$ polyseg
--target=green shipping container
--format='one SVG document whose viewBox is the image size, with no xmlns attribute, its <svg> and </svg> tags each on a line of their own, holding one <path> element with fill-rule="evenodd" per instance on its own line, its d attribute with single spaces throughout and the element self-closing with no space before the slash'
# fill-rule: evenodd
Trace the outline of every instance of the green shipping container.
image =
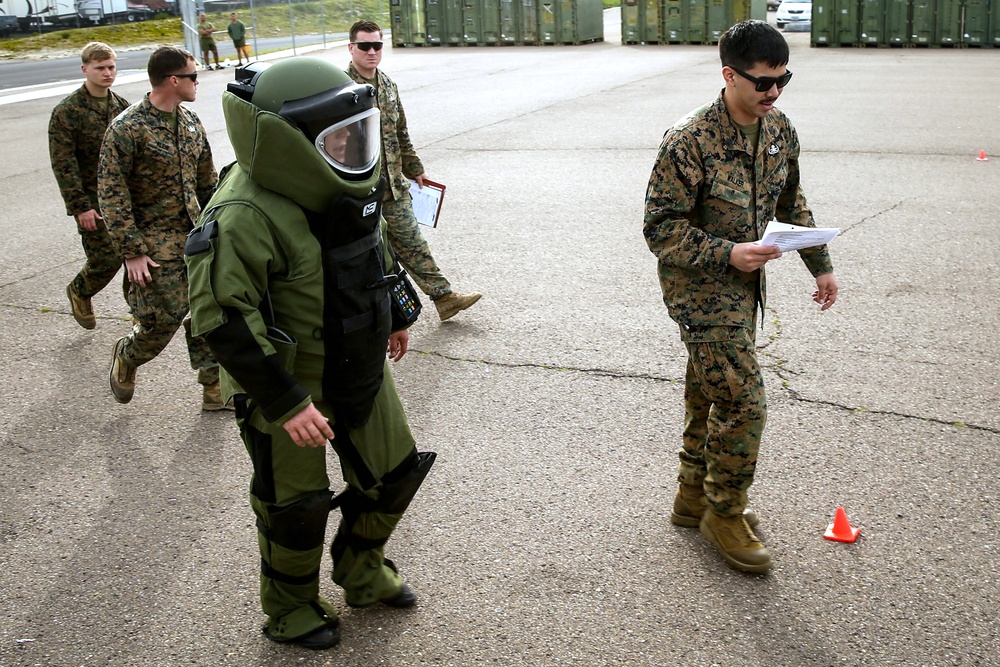
<svg viewBox="0 0 1000 667">
<path fill-rule="evenodd" d="M 639 0 L 641 4 L 639 6 L 639 18 L 641 30 L 641 43 L 656 44 L 663 41 L 662 28 L 662 14 L 663 0 Z"/>
<path fill-rule="evenodd" d="M 491 45 L 498 45 L 502 43 L 501 36 L 501 13 L 500 0 L 478 0 L 480 15 L 480 44 Z"/>
<path fill-rule="evenodd" d="M 539 9 L 539 23 L 540 41 L 544 44 L 577 44 L 596 41 L 603 41 L 603 5 L 601 0 L 543 0 Z"/>
<path fill-rule="evenodd" d="M 859 43 L 863 45 L 875 45 L 884 44 L 885 6 L 886 0 L 860 0 L 860 22 Z"/>
<path fill-rule="evenodd" d="M 621 32 L 623 44 L 639 44 L 644 42 L 642 35 L 643 31 L 640 25 L 640 17 L 639 4 L 638 0 L 623 0 L 621 7 Z"/>
<path fill-rule="evenodd" d="M 462 25 L 463 21 L 462 10 L 462 0 L 426 0 L 426 44 L 435 45 L 458 44 L 462 43 Z"/>
<path fill-rule="evenodd" d="M 683 30 L 685 36 L 684 43 L 705 44 L 710 43 L 707 18 L 707 0 L 682 0 Z"/>
<path fill-rule="evenodd" d="M 707 0 L 705 12 L 707 24 L 707 32 L 709 40 L 713 44 L 718 43 L 720 37 L 727 29 L 738 21 L 737 14 L 742 16 L 744 3 L 740 0 Z"/>
<path fill-rule="evenodd" d="M 813 4 L 811 26 L 811 46 L 824 46 L 837 45 L 834 35 L 835 33 L 835 15 L 832 9 L 835 3 L 831 0 L 814 0 Z"/>
<path fill-rule="evenodd" d="M 910 45 L 916 45 L 929 46 L 934 43 L 935 25 L 935 0 L 912 0 L 910 26 Z"/>
<path fill-rule="evenodd" d="M 603 0 L 559 0 L 557 7 L 557 42 L 561 44 L 576 44 L 603 41 Z"/>
<path fill-rule="evenodd" d="M 462 0 L 461 6 L 463 19 L 462 26 L 462 43 L 472 45 L 479 45 L 482 41 L 482 37 L 481 33 L 482 29 L 481 20 L 482 8 L 481 3 L 477 0 Z"/>
<path fill-rule="evenodd" d="M 909 44 L 909 12 L 911 0 L 886 0 L 884 31 L 884 44 L 891 46 L 902 46 Z"/>
<path fill-rule="evenodd" d="M 989 43 L 996 47 L 1000 47 L 1000 0 L 992 0 L 991 4 L 991 8 L 989 16 L 989 25 L 987 39 Z"/>
<path fill-rule="evenodd" d="M 961 44 L 962 29 L 962 8 L 960 0 L 935 0 L 935 22 L 934 41 L 932 45 L 952 46 Z"/>
<path fill-rule="evenodd" d="M 535 0 L 514 0 L 521 3 L 518 5 L 517 22 L 518 27 L 516 41 L 517 44 L 538 44 L 540 40 L 539 33 L 539 11 Z"/>
<path fill-rule="evenodd" d="M 499 9 L 500 43 L 506 45 L 512 45 L 518 43 L 517 36 L 517 10 L 518 4 L 513 0 L 500 0 Z"/>
<path fill-rule="evenodd" d="M 538 13 L 539 39 L 539 43 L 546 44 L 557 44 L 556 8 L 556 4 L 555 0 L 541 0 Z"/>
<path fill-rule="evenodd" d="M 760 18 L 752 15 L 752 5 L 751 0 L 727 0 L 727 4 L 731 6 L 730 14 L 732 22 L 731 25 L 747 19 Z M 765 15 L 764 20 L 767 20 Z M 764 7 L 766 8 L 766 1 Z"/>
<path fill-rule="evenodd" d="M 423 0 L 390 0 L 390 16 L 393 46 L 416 46 L 425 44 L 426 38 L 424 21 L 425 17 Z"/>
<path fill-rule="evenodd" d="M 834 23 L 834 36 L 836 43 L 843 46 L 854 45 L 859 42 L 860 32 L 860 6 L 856 0 L 835 0 L 833 5 Z"/>
<path fill-rule="evenodd" d="M 663 25 L 661 33 L 663 40 L 669 43 L 681 43 L 685 41 L 683 22 L 682 0 L 665 0 L 663 10 Z"/>
<path fill-rule="evenodd" d="M 992 46 L 989 34 L 989 26 L 990 0 L 965 0 L 964 24 L 962 36 L 962 42 L 970 46 Z M 1000 7 L 994 7 L 993 12 L 1000 11 Z"/>
</svg>

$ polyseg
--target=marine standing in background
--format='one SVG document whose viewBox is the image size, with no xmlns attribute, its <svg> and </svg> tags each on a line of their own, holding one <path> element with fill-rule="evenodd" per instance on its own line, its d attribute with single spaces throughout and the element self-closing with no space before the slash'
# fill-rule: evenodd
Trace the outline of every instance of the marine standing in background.
<svg viewBox="0 0 1000 667">
<path fill-rule="evenodd" d="M 193 55 L 178 47 L 159 47 L 148 61 L 148 75 L 153 90 L 114 120 L 108 128 L 101 150 L 98 186 L 100 205 L 111 237 L 125 263 L 129 282 L 129 303 L 136 322 L 131 332 L 115 344 L 110 375 L 111 390 L 118 403 L 129 403 L 134 393 L 136 368 L 156 357 L 167 345 L 188 314 L 188 283 L 183 254 L 186 237 L 215 188 L 217 177 L 205 129 L 196 114 L 180 104 L 195 101 L 198 75 Z M 198 380 L 203 386 L 203 410 L 218 410 L 226 407 L 221 398 L 218 366 L 205 340 L 192 337 L 187 324 L 185 332 L 191 366 L 198 371 Z"/>
<path fill-rule="evenodd" d="M 250 58 L 250 53 L 249 48 L 246 44 L 246 27 L 244 23 L 238 20 L 236 12 L 232 12 L 230 16 L 231 21 L 227 28 L 227 32 L 232 41 L 238 57 L 238 65 L 242 65 L 244 56 L 249 64 Z"/>
<path fill-rule="evenodd" d="M 68 214 L 74 217 L 86 257 L 84 265 L 66 289 L 74 318 L 83 328 L 92 329 L 97 326 L 91 299 L 111 281 L 122 266 L 122 260 L 111 240 L 100 212 L 97 190 L 98 166 L 102 139 L 109 122 L 129 106 L 127 100 L 110 90 L 116 78 L 116 54 L 109 45 L 91 41 L 81 51 L 84 84 L 56 105 L 52 112 L 48 129 L 49 150 L 52 168 Z M 127 298 L 127 276 L 123 282 L 123 292 Z"/>
<path fill-rule="evenodd" d="M 725 86 L 717 100 L 690 113 L 665 133 L 648 185 L 643 235 L 657 259 L 661 290 L 671 318 L 677 322 L 688 353 L 685 390 L 685 424 L 678 476 L 680 485 L 673 504 L 672 522 L 685 526 L 698 526 L 731 566 L 749 572 L 764 572 L 772 566 L 771 555 L 752 529 L 757 522 L 756 513 L 746 510 L 766 415 L 765 383 L 756 357 L 755 332 L 758 307 L 763 312 L 766 294 L 764 264 L 781 256 L 779 249 L 756 244 L 770 219 L 814 228 L 815 223 L 799 183 L 799 140 L 789 119 L 773 106 L 793 74 L 786 69 L 790 52 L 782 35 L 766 22 L 754 20 L 735 24 L 718 41 Z M 798 251 L 817 284 L 812 298 L 825 310 L 835 303 L 838 289 L 826 245 Z"/>
<path fill-rule="evenodd" d="M 318 592 L 326 529 L 330 507 L 339 507 L 342 518 L 330 547 L 333 581 L 343 588 L 348 606 L 411 607 L 417 599 L 385 554 L 385 546 L 433 463 L 435 454 L 417 451 L 385 355 L 398 362 L 408 346 L 407 320 L 394 318 L 389 292 L 399 275 L 386 248 L 380 214 L 383 184 L 379 170 L 378 115 L 371 86 L 355 84 L 342 70 L 318 58 L 297 57 L 271 65 L 257 62 L 237 71 L 238 80 L 223 94 L 222 105 L 237 162 L 225 169 L 219 187 L 186 245 L 194 333 L 204 336 L 222 364 L 225 396 L 236 396 L 237 422 L 254 470 L 249 500 L 257 519 L 261 569 L 260 602 L 268 620 L 263 632 L 273 641 L 325 650 L 340 641 L 337 612 Z M 337 453 L 346 489 L 334 499 L 327 470 L 327 442 Z"/>
<path fill-rule="evenodd" d="M 203 63 L 206 70 L 211 70 L 212 68 L 209 62 L 209 53 L 213 53 L 216 71 L 223 69 L 219 63 L 218 48 L 213 36 L 216 31 L 214 24 L 210 23 L 205 13 L 203 12 L 199 14 L 199 21 L 197 28 L 200 38 L 200 47 L 203 54 Z"/>
<path fill-rule="evenodd" d="M 453 292 L 450 283 L 440 270 L 420 230 L 413 209 L 407 178 L 412 178 L 422 187 L 426 175 L 408 134 L 407 122 L 396 84 L 383 71 L 377 69 L 382 57 L 382 30 L 375 22 L 361 19 L 351 27 L 349 50 L 352 59 L 347 71 L 355 82 L 371 84 L 377 92 L 377 105 L 381 113 L 382 172 L 388 181 L 382 213 L 388 225 L 389 242 L 399 261 L 421 289 L 434 302 L 441 321 L 446 320 L 476 303 L 482 297 L 479 293 L 464 294 Z"/>
</svg>

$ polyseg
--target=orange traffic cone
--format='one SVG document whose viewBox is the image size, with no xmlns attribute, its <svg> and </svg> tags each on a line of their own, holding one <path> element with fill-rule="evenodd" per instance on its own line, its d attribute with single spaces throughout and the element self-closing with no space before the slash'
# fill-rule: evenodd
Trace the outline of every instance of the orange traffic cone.
<svg viewBox="0 0 1000 667">
<path fill-rule="evenodd" d="M 824 536 L 828 540 L 853 543 L 859 535 L 860 529 L 852 527 L 842 506 L 838 506 L 835 515 L 834 522 L 828 526 Z"/>
<path fill-rule="evenodd" d="M 987 161 L 988 159 L 986 155 L 985 150 L 981 150 L 977 158 L 975 158 L 979 161 Z"/>
</svg>

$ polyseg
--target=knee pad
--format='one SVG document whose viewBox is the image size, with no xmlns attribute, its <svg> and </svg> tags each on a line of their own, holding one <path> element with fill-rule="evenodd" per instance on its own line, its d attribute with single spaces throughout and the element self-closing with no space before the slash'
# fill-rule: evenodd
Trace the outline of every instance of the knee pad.
<svg viewBox="0 0 1000 667">
<path fill-rule="evenodd" d="M 377 507 L 376 511 L 388 514 L 401 514 L 405 512 L 411 502 L 436 459 L 436 452 L 422 452 L 418 453 L 414 450 L 406 460 L 383 477 L 379 497 L 375 503 Z"/>
<path fill-rule="evenodd" d="M 404 513 L 428 473 L 436 458 L 436 453 L 432 452 L 417 453 L 415 449 L 405 460 L 381 479 L 380 493 L 378 499 L 372 499 L 355 489 L 349 488 L 335 498 L 331 503 L 331 507 L 340 507 L 343 518 L 331 547 L 331 553 L 337 560 L 349 546 L 358 552 L 381 547 L 388 539 L 388 535 L 381 537 L 366 537 L 355 533 L 355 526 L 360 515 L 364 513 L 375 513 L 396 515 Z"/>
<path fill-rule="evenodd" d="M 297 551 L 308 551 L 324 544 L 325 531 L 331 504 L 332 493 L 327 489 L 312 494 L 300 500 L 285 506 L 272 505 L 267 508 L 267 525 L 263 525 L 263 521 L 258 520 L 258 529 L 270 541 L 287 549 Z"/>
</svg>

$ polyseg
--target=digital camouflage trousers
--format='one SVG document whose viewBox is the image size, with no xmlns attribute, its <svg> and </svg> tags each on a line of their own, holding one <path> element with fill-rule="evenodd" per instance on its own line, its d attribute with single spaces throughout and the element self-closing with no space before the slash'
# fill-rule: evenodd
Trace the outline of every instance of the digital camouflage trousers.
<svg viewBox="0 0 1000 667">
<path fill-rule="evenodd" d="M 452 292 L 450 283 L 440 270 L 421 232 L 413 210 L 411 198 L 407 192 L 405 197 L 398 200 L 387 199 L 383 205 L 382 213 L 387 223 L 387 227 L 389 243 L 398 261 L 424 293 L 434 300 Z"/>
<path fill-rule="evenodd" d="M 135 321 L 132 330 L 126 338 L 122 355 L 128 364 L 139 366 L 152 360 L 166 347 L 183 322 L 191 367 L 199 371 L 197 380 L 204 385 L 211 384 L 219 380 L 218 365 L 204 338 L 192 336 L 187 319 L 189 308 L 187 270 L 183 260 L 159 260 L 160 267 L 151 269 L 152 281 L 143 287 L 131 282 L 129 287 L 128 301 Z"/>
<path fill-rule="evenodd" d="M 747 490 L 753 482 L 759 447 L 766 420 L 766 399 L 763 378 L 756 356 L 754 329 L 741 327 L 681 327 L 681 335 L 688 351 L 685 388 L 685 422 L 678 478 L 681 484 L 703 486 L 710 507 L 721 516 L 739 515 L 747 506 Z"/>
<path fill-rule="evenodd" d="M 97 230 L 88 231 L 78 227 L 82 246 L 84 250 L 86 259 L 82 268 L 72 281 L 73 291 L 81 298 L 86 299 L 91 298 L 108 285 L 122 267 L 122 259 L 113 243 L 103 222 L 98 221 Z M 128 302 L 128 286 L 127 275 L 123 275 L 122 292 L 124 300 Z"/>
</svg>

